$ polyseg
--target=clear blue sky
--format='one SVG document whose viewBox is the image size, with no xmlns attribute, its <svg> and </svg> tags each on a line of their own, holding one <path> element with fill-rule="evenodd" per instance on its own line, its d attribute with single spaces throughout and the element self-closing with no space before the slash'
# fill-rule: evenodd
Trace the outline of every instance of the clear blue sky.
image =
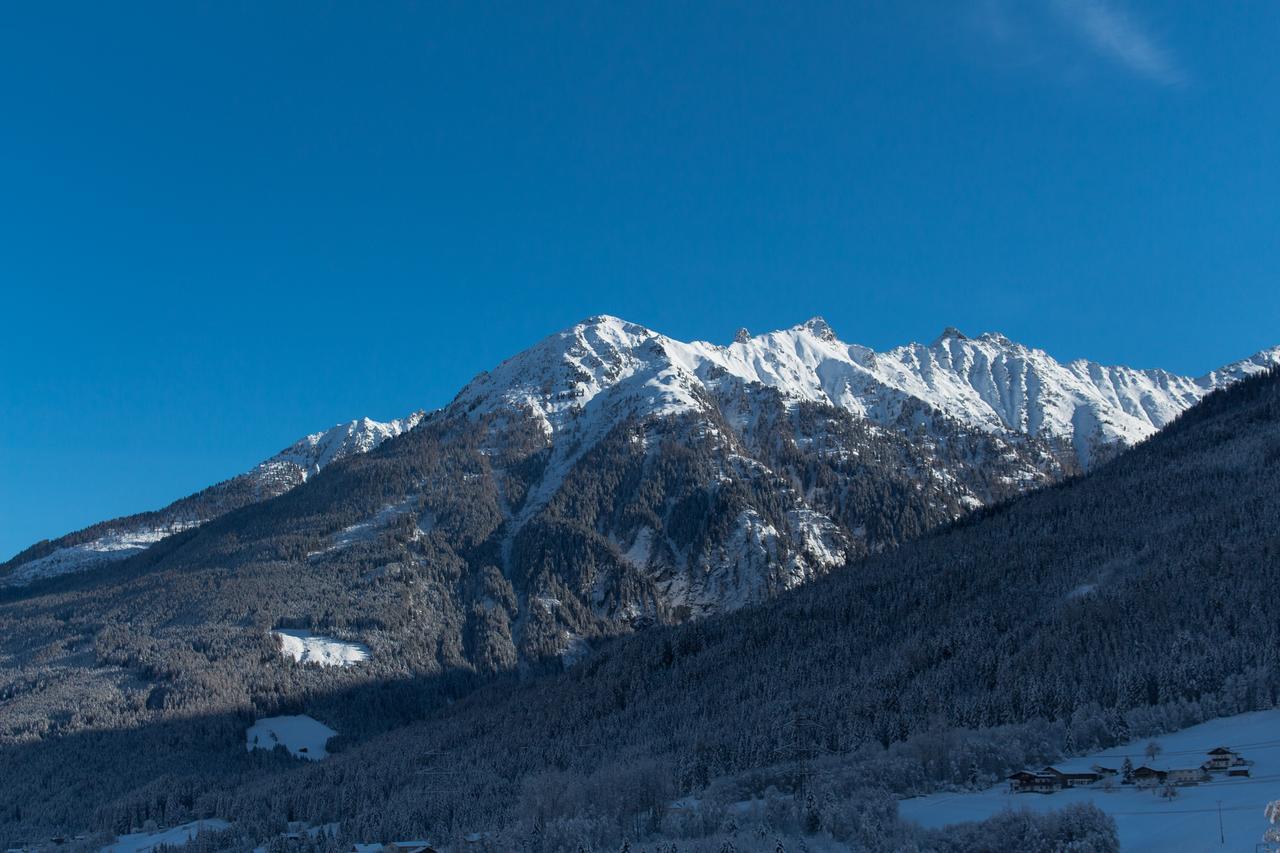
<svg viewBox="0 0 1280 853">
<path fill-rule="evenodd" d="M 244 469 L 305 433 L 361 414 L 384 419 L 445 403 L 470 376 L 555 330 L 593 313 L 614 313 L 679 337 L 728 341 L 739 325 L 760 331 L 823 314 L 843 338 L 877 347 L 931 338 L 945 325 L 1002 332 L 1055 354 L 1198 373 L 1280 341 L 1280 64 L 1276 60 L 1280 3 L 1145 3 L 1116 0 L 958 0 L 954 2 L 468 3 L 10 3 L 0 23 L 0 278 L 4 302 L 0 392 L 0 555 L 106 517 L 154 507 Z"/>
</svg>

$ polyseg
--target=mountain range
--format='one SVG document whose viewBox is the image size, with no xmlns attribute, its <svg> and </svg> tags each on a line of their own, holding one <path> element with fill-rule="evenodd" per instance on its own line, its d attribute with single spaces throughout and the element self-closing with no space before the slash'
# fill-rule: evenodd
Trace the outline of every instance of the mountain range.
<svg viewBox="0 0 1280 853">
<path fill-rule="evenodd" d="M 284 493 L 335 461 L 370 451 L 421 423 L 467 422 L 488 433 L 489 456 L 512 441 L 529 442 L 537 472 L 499 500 L 504 529 L 496 565 L 509 570 L 517 537 L 538 514 L 545 514 L 575 470 L 624 425 L 646 424 L 629 438 L 638 448 L 665 441 L 699 446 L 716 459 L 704 482 L 748 482 L 775 495 L 771 511 L 731 499 L 736 515 L 718 521 L 723 530 L 694 554 L 662 534 L 670 524 L 618 517 L 597 520 L 597 531 L 624 561 L 658 583 L 648 603 L 625 602 L 637 612 L 660 609 L 694 613 L 735 606 L 810 578 L 847 559 L 903 540 L 972 509 L 1083 471 L 1151 435 L 1208 393 L 1280 362 L 1279 346 L 1196 378 L 1076 360 L 1066 363 L 993 332 L 970 338 L 950 327 L 929 345 L 910 344 L 882 352 L 841 341 L 821 318 L 756 337 L 742 329 L 729 346 L 679 341 L 614 317 L 599 315 L 550 337 L 470 382 L 445 409 L 382 423 L 363 418 L 308 436 L 249 471 L 161 509 L 105 522 L 29 548 L 0 566 L 0 584 L 15 585 L 89 569 L 136 554 L 159 540 Z M 915 489 L 890 501 L 894 517 L 873 517 L 849 489 Z M 364 534 L 377 531 L 405 512 L 411 489 L 404 489 L 396 505 L 381 506 L 355 524 Z M 516 480 L 497 471 L 508 487 Z"/>
</svg>

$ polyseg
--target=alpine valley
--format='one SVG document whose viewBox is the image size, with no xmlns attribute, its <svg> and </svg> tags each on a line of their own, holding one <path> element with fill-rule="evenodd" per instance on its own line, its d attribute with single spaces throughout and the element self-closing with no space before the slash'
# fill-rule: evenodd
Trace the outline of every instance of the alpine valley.
<svg viewBox="0 0 1280 853">
<path fill-rule="evenodd" d="M 729 345 L 680 341 L 614 317 L 599 315 L 558 333 L 473 379 L 447 407 L 385 423 L 362 419 L 308 436 L 247 472 L 158 510 L 105 522 L 29 548 L 0 567 L 0 776 L 49 768 L 39 799 L 23 793 L 0 819 L 11 831 L 124 833 L 144 822 L 218 817 L 261 828 L 324 814 L 265 792 L 301 758 L 326 756 L 325 736 L 305 749 L 288 741 L 304 713 L 323 720 L 330 754 L 353 750 L 473 695 L 559 677 L 587 657 L 648 662 L 647 652 L 608 654 L 631 635 L 667 636 L 667 663 L 705 647 L 701 625 L 714 637 L 774 606 L 823 610 L 801 586 L 844 592 L 864 570 L 881 586 L 856 589 L 856 599 L 871 601 L 895 584 L 893 566 L 927 575 L 945 537 L 974 553 L 973 530 L 1010 524 L 1021 505 L 1045 493 L 1090 496 L 1088 483 L 1139 479 L 1137 453 L 1159 462 L 1157 434 L 1206 399 L 1236 401 L 1272 426 L 1279 346 L 1198 377 L 1055 358 L 991 332 L 973 338 L 949 328 L 934 341 L 879 352 L 842 341 L 821 318 L 755 337 L 743 329 Z M 768 765 L 746 728 L 740 742 L 692 739 L 698 764 L 660 772 L 662 801 L 706 787 L 714 776 Z M 260 787 L 264 812 L 246 818 L 196 776 L 172 776 L 176 754 Z M 921 716 L 896 708 L 827 744 L 833 752 L 903 741 L 925 730 Z M 110 767 L 122 750 L 137 756 L 137 781 L 124 786 L 113 769 L 78 787 L 62 787 L 60 772 L 80 759 Z M 1031 715 L 974 701 L 950 726 L 1022 723 Z M 588 697 L 572 694 L 577 708 L 636 703 L 621 672 Z M 367 832 L 414 831 L 414 817 L 377 820 L 363 802 L 350 807 Z M 253 730 L 282 748 L 215 759 L 257 720 Z M 487 828 L 475 813 L 440 832 L 500 831 L 511 813 Z M 864 613 L 877 654 L 896 655 L 883 626 Z M 1118 564 L 1089 566 L 1089 584 L 1129 571 Z M 956 643 L 917 648 L 921 671 Z M 491 736 L 453 715 L 449 727 L 479 742 Z M 1047 558 L 1026 561 L 1027 583 L 1043 584 Z M 145 756 L 148 738 L 162 738 L 171 763 Z M 879 698 L 845 692 L 851 706 L 878 703 Z M 472 795 L 520 798 L 519 787 Z M 803 726 L 791 708 L 773 716 Z M 1212 423 L 1178 433 L 1204 437 Z M 430 756 L 449 746 L 428 737 Z M 543 769 L 572 765 L 566 754 Z M 1081 703 L 1103 701 L 1082 688 Z M 961 583 L 954 600 L 971 601 Z"/>
</svg>

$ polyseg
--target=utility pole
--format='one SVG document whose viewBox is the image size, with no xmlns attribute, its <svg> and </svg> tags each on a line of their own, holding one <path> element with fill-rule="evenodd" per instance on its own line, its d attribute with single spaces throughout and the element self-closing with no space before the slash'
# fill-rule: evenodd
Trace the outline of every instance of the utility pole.
<svg viewBox="0 0 1280 853">
<path fill-rule="evenodd" d="M 1220 845 L 1225 845 L 1225 841 L 1222 816 L 1222 800 L 1217 800 L 1220 836 Z"/>
</svg>

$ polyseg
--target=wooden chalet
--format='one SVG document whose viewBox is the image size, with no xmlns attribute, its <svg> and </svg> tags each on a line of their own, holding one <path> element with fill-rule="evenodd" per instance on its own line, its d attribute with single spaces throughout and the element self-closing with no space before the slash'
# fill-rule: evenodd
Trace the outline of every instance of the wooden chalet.
<svg viewBox="0 0 1280 853">
<path fill-rule="evenodd" d="M 1044 772 L 1057 775 L 1063 781 L 1063 787 L 1078 787 L 1092 784 L 1100 781 L 1103 777 L 1101 773 L 1094 769 L 1059 769 L 1051 766 L 1044 768 Z"/>
<path fill-rule="evenodd" d="M 1177 768 L 1156 768 L 1146 765 L 1134 769 L 1132 776 L 1133 782 L 1140 785 L 1149 784 L 1190 785 L 1209 780 L 1209 773 L 1201 767 Z"/>
<path fill-rule="evenodd" d="M 1059 775 L 1038 771 L 1023 770 L 1013 774 L 1008 777 L 1011 792 L 1018 793 L 1051 793 L 1063 789 L 1065 785 Z"/>
<path fill-rule="evenodd" d="M 1050 793 L 1068 788 L 1089 785 L 1097 782 L 1104 778 L 1103 774 L 1096 770 L 1071 769 L 1063 770 L 1049 766 L 1037 771 L 1023 770 L 1008 777 L 1011 792 Z"/>
<path fill-rule="evenodd" d="M 1139 784 L 1156 784 L 1163 783 L 1167 777 L 1167 771 L 1163 769 L 1155 768 L 1145 765 L 1135 768 L 1132 772 L 1131 777 L 1134 783 Z"/>
<path fill-rule="evenodd" d="M 1212 772 L 1229 772 L 1233 768 L 1246 767 L 1250 763 L 1239 753 L 1226 747 L 1219 746 L 1207 752 L 1207 759 L 1202 766 L 1204 770 Z"/>
</svg>

